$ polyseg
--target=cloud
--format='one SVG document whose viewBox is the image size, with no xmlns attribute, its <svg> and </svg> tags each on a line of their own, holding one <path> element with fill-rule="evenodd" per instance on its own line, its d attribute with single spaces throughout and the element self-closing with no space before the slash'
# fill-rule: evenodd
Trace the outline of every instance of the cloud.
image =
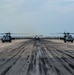
<svg viewBox="0 0 74 75">
<path fill-rule="evenodd" d="M 69 18 L 68 19 L 72 18 L 72 17 L 66 17 L 69 15 L 65 15 L 63 16 L 61 15 L 62 13 L 65 14 L 70 13 L 70 15 L 71 16 L 74 14 L 71 14 L 71 12 L 74 13 L 74 5 L 73 0 L 1 0 L 0 3 L 0 19 L 1 23 L 0 21 L 0 27 L 2 24 L 2 27 L 8 30 L 10 28 L 18 32 L 18 31 L 21 32 L 26 32 L 35 33 L 44 32 L 45 29 L 45 33 L 47 29 L 48 33 L 50 29 L 54 31 L 54 28 L 52 27 L 56 26 L 56 30 L 57 30 L 57 26 L 61 28 L 59 25 L 62 24 L 60 25 L 64 25 L 64 23 L 62 23 L 63 19 L 66 23 L 67 21 L 64 20 L 64 17 L 65 16 L 65 19 Z M 72 19 L 73 20 L 74 18 Z"/>
<path fill-rule="evenodd" d="M 3 0 L 1 1 L 0 2 L 1 2 L 0 9 L 4 9 L 4 10 L 13 12 L 18 10 L 20 6 L 23 6 L 21 5 L 25 4 L 26 0 Z"/>
<path fill-rule="evenodd" d="M 48 0 L 42 5 L 43 9 L 45 9 L 46 12 L 53 11 L 59 12 L 62 13 L 67 13 L 74 12 L 74 0 Z"/>
<path fill-rule="evenodd" d="M 46 1 L 55 2 L 74 2 L 74 0 L 48 0 Z"/>
<path fill-rule="evenodd" d="M 74 0 L 59 0 L 62 2 L 74 2 Z"/>
</svg>

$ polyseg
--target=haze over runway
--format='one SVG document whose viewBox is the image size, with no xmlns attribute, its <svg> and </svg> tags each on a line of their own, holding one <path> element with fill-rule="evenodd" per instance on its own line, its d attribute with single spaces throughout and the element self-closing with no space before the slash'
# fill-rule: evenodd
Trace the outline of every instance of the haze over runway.
<svg viewBox="0 0 74 75">
<path fill-rule="evenodd" d="M 50 33 L 53 32 L 62 32 L 66 31 L 70 32 L 74 32 L 74 0 L 0 0 L 0 32 L 25 32 L 30 34 L 28 35 L 36 34 L 49 35 L 49 31 Z"/>
</svg>

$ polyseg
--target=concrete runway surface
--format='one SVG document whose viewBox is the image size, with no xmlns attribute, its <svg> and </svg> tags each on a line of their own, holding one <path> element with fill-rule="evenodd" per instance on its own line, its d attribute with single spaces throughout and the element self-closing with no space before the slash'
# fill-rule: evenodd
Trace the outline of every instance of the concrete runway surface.
<svg viewBox="0 0 74 75">
<path fill-rule="evenodd" d="M 43 40 L 39 41 L 29 40 L 15 40 L 17 41 L 13 41 L 12 43 L 1 43 L 0 41 L 0 75 L 74 75 L 74 43 L 63 43 L 63 40 L 62 43 L 59 39 L 59 41 L 55 40 Z"/>
</svg>

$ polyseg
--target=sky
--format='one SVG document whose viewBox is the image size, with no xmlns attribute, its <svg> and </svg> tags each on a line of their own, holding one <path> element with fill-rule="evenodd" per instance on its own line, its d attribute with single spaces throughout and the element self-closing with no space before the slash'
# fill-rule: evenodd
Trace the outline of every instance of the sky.
<svg viewBox="0 0 74 75">
<path fill-rule="evenodd" d="M 64 31 L 69 32 L 74 32 L 74 0 L 0 0 L 0 32 L 10 32 L 8 31 L 15 33 L 29 33 L 24 35 L 49 35 L 49 33 L 57 33 L 66 32 Z"/>
</svg>

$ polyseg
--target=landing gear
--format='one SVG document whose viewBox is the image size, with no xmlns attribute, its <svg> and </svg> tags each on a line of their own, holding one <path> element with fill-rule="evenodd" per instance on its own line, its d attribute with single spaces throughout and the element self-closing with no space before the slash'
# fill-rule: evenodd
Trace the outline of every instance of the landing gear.
<svg viewBox="0 0 74 75">
<path fill-rule="evenodd" d="M 64 40 L 64 43 L 66 43 L 66 40 Z"/>
<path fill-rule="evenodd" d="M 70 42 L 73 43 L 73 40 Z"/>
<path fill-rule="evenodd" d="M 4 41 L 1 42 L 4 43 Z"/>
</svg>

